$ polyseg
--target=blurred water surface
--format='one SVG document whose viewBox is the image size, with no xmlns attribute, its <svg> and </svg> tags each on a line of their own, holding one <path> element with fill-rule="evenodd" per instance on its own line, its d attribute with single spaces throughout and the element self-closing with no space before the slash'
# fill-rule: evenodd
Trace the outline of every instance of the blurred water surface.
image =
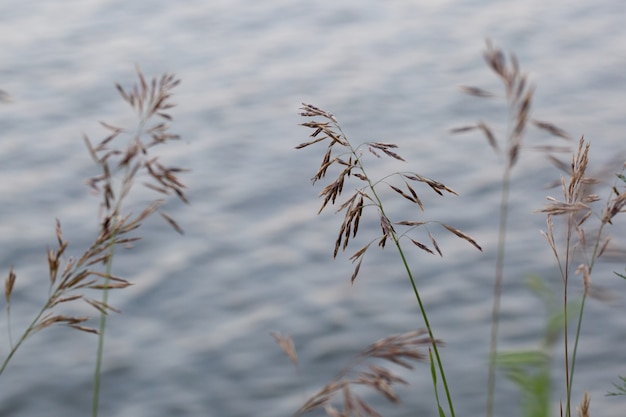
<svg viewBox="0 0 626 417">
<path fill-rule="evenodd" d="M 459 415 L 480 415 L 483 411 L 501 163 L 480 135 L 452 136 L 448 129 L 478 120 L 493 120 L 498 127 L 506 115 L 499 103 L 463 96 L 457 87 L 466 83 L 499 91 L 499 83 L 480 58 L 487 37 L 515 53 L 537 87 L 533 115 L 565 127 L 575 138 L 583 134 L 591 141 L 594 172 L 613 172 L 624 149 L 624 98 L 626 91 L 626 8 L 621 1 L 389 1 L 357 0 L 305 2 L 284 0 L 162 1 L 126 2 L 117 0 L 79 1 L 10 0 L 0 3 L 0 87 L 10 93 L 13 101 L 0 107 L 1 271 L 13 264 L 18 275 L 13 311 L 15 333 L 26 325 L 47 293 L 46 246 L 55 246 L 54 218 L 60 218 L 73 256 L 79 255 L 97 231 L 97 200 L 84 185 L 84 179 L 97 173 L 80 137 L 84 131 L 96 140 L 104 134 L 98 120 L 133 127 L 132 114 L 116 93 L 112 83 L 131 84 L 136 63 L 147 75 L 173 71 L 184 81 L 177 90 L 174 129 L 183 139 L 163 153 L 164 162 L 192 169 L 184 178 L 189 188 L 190 207 L 174 202 L 166 208 L 187 232 L 180 238 L 155 217 L 142 230 L 145 240 L 116 259 L 116 272 L 136 282 L 133 287 L 113 295 L 112 303 L 124 312 L 108 321 L 102 416 L 288 416 L 360 349 L 384 336 L 423 326 L 395 252 L 372 250 L 354 287 L 348 282 L 353 268 L 345 255 L 332 261 L 333 244 L 341 219 L 329 213 L 316 217 L 318 188 L 308 183 L 322 158 L 322 148 L 295 151 L 293 147 L 307 138 L 296 111 L 303 100 L 333 111 L 352 140 L 396 142 L 409 165 L 374 159 L 371 176 L 408 168 L 441 181 L 458 191 L 462 196 L 442 199 L 424 189 L 425 215 L 393 198 L 397 216 L 436 219 L 455 225 L 473 235 L 485 249 L 481 255 L 465 243 L 436 229 L 444 259 L 411 252 L 411 259 L 437 335 L 447 343 L 443 353 Z M 0 381 L 0 416 L 86 415 L 89 409 L 95 337 L 60 328 L 39 333 L 22 348 Z M 538 273 L 558 285 L 557 271 L 540 231 L 546 220 L 533 212 L 544 204 L 545 185 L 560 176 L 539 153 L 527 150 L 515 171 L 502 327 L 502 348 L 536 346 L 544 324 L 541 305 L 522 285 L 525 274 Z M 624 267 L 622 263 L 597 265 L 597 281 L 618 295 L 613 304 L 589 303 L 574 396 L 577 402 L 585 388 L 591 392 L 593 415 L 623 416 L 623 400 L 602 396 L 626 369 L 623 284 L 610 272 Z M 401 390 L 406 404 L 398 408 L 374 400 L 385 415 L 436 415 L 426 365 L 404 374 L 413 384 Z M 300 377 L 270 337 L 270 330 L 292 334 L 301 359 Z M 496 407 L 498 415 L 514 415 L 515 389 L 501 377 Z M 362 224 L 363 242 L 379 232 L 374 220 Z M 555 416 L 561 390 L 562 370 L 555 367 Z M 546 134 L 529 130 L 528 144 L 546 143 Z"/>
</svg>

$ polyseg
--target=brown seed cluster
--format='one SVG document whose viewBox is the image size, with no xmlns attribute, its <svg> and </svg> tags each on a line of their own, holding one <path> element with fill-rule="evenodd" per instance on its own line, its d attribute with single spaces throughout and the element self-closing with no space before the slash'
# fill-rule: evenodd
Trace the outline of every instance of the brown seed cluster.
<svg viewBox="0 0 626 417">
<path fill-rule="evenodd" d="M 617 187 L 613 185 L 612 189 L 612 193 L 602 218 L 602 222 L 605 223 L 612 224 L 612 220 L 616 215 L 625 211 L 626 203 L 626 187 L 622 187 L 622 191 L 619 191 Z M 621 172 L 617 177 L 626 183 L 626 176 L 625 178 Z M 622 173 L 626 167 L 626 163 L 622 168 Z"/>
<path fill-rule="evenodd" d="M 558 262 L 562 264 L 577 254 L 586 253 L 590 245 L 593 253 L 587 253 L 584 257 L 585 261 L 577 267 L 576 274 L 581 274 L 583 279 L 585 295 L 592 295 L 596 298 L 607 299 L 600 288 L 590 286 L 590 277 L 594 261 L 602 257 L 611 241 L 611 237 L 604 235 L 605 226 L 612 224 L 612 219 L 618 214 L 624 211 L 626 203 L 626 187 L 622 187 L 621 191 L 614 185 L 603 212 L 593 216 L 594 212 L 592 204 L 601 200 L 599 196 L 592 192 L 594 186 L 601 182 L 597 179 L 587 176 L 589 145 L 581 136 L 576 153 L 575 151 L 569 165 L 563 164 L 559 166 L 568 173 L 568 179 L 561 177 L 560 184 L 562 199 L 547 196 L 548 204 L 538 212 L 546 214 L 547 230 L 542 232 Z M 565 249 L 560 254 L 557 234 L 555 233 L 554 218 L 558 216 L 565 216 L 566 239 L 563 245 Z M 594 237 L 588 240 L 585 227 L 588 220 L 598 217 L 600 226 L 591 229 Z M 567 282 L 567 268 L 562 268 L 564 281 Z M 626 183 L 621 173 L 616 176 Z"/>
<path fill-rule="evenodd" d="M 97 333 L 96 329 L 82 325 L 89 317 L 73 317 L 57 313 L 55 307 L 81 299 L 102 314 L 117 310 L 105 302 L 88 297 L 82 291 L 86 289 L 97 290 L 121 289 L 131 285 L 126 279 L 105 272 L 104 265 L 110 262 L 115 247 L 128 247 L 141 238 L 128 235 L 139 228 L 144 220 L 156 211 L 164 202 L 163 198 L 153 201 L 138 214 L 125 211 L 124 203 L 139 175 L 146 174 L 150 181 L 142 184 L 162 195 L 175 195 L 186 203 L 185 186 L 177 176 L 185 169 L 163 166 L 158 158 L 150 155 L 150 148 L 180 138 L 169 132 L 169 123 L 173 118 L 166 112 L 174 106 L 170 101 L 172 89 L 180 83 L 173 75 L 165 74 L 160 79 L 154 78 L 149 84 L 137 68 L 138 81 L 129 92 L 117 85 L 118 90 L 124 99 L 135 111 L 138 117 L 138 127 L 128 130 L 101 121 L 101 125 L 111 133 L 94 146 L 86 135 L 84 139 L 92 158 L 101 170 L 100 174 L 88 180 L 88 184 L 101 196 L 101 221 L 96 239 L 79 257 L 65 258 L 69 243 L 64 239 L 60 220 L 56 221 L 57 248 L 46 250 L 49 274 L 50 295 L 38 317 L 24 334 L 19 343 L 32 333 L 56 323 L 63 323 L 82 331 Z M 5 296 L 8 308 L 16 278 L 12 267 L 5 281 Z M 178 232 L 182 233 L 180 226 L 166 213 L 160 212 L 161 216 Z M 121 138 L 127 138 L 126 144 L 118 144 Z"/>
<path fill-rule="evenodd" d="M 484 57 L 488 65 L 496 74 L 504 84 L 504 94 L 511 112 L 514 116 L 504 146 L 507 158 L 507 168 L 510 169 L 517 163 L 522 145 L 522 141 L 530 116 L 534 87 L 528 85 L 528 76 L 520 70 L 519 63 L 516 55 L 511 53 L 508 58 L 503 51 L 495 47 L 490 40 L 487 40 L 487 46 Z M 501 154 L 501 147 L 497 136 L 489 124 L 479 120 L 477 123 L 452 129 L 451 133 L 462 133 L 477 130 L 482 132 L 492 149 L 497 153 Z M 532 120 L 533 124 L 538 128 L 547 132 L 554 136 L 566 139 L 570 139 L 569 133 L 550 123 L 544 121 Z M 467 94 L 482 98 L 491 98 L 499 96 L 482 88 L 470 86 L 462 86 L 461 89 Z M 541 149 L 547 152 L 561 151 L 569 151 L 569 148 L 549 146 L 542 146 Z"/>
<path fill-rule="evenodd" d="M 406 369 L 413 369 L 412 361 L 428 361 L 428 354 L 421 351 L 426 346 L 433 344 L 441 344 L 441 341 L 429 339 L 427 330 L 419 330 L 400 334 L 389 336 L 369 346 L 356 357 L 353 364 L 343 370 L 340 374 L 311 397 L 306 402 L 293 416 L 299 416 L 323 407 L 328 416 L 335 417 L 348 417 L 352 416 L 379 417 L 379 413 L 359 395 L 354 392 L 353 387 L 362 386 L 369 388 L 380 394 L 393 403 L 401 403 L 400 399 L 394 390 L 394 386 L 398 384 L 406 385 L 408 382 L 387 368 L 371 362 L 377 358 Z M 285 352 L 287 352 L 294 363 L 295 351 L 289 339 L 274 336 Z M 332 404 L 337 397 L 341 406 L 341 410 L 337 408 L 339 404 Z"/>
<path fill-rule="evenodd" d="M 350 258 L 356 265 L 351 278 L 352 283 L 357 278 L 366 250 L 376 241 L 382 249 L 390 239 L 397 245 L 400 238 L 407 237 L 418 248 L 432 254 L 436 252 L 441 255 L 441 251 L 432 234 L 427 232 L 433 249 L 426 244 L 407 235 L 416 228 L 424 226 L 430 222 L 405 220 L 393 223 L 386 213 L 379 195 L 379 187 L 387 187 L 423 211 L 425 207 L 412 184 L 423 183 L 440 196 L 447 193 L 456 195 L 456 192 L 442 183 L 413 172 L 397 172 L 378 181 L 374 181 L 367 175 L 363 162 L 363 150 L 367 150 L 372 155 L 380 159 L 383 155 L 405 163 L 407 161 L 396 152 L 398 146 L 392 143 L 373 141 L 354 147 L 343 132 L 335 116 L 331 113 L 310 104 L 303 103 L 300 115 L 309 118 L 320 117 L 324 120 L 314 119 L 301 124 L 314 131 L 310 134 L 311 140 L 297 145 L 297 150 L 326 140 L 327 146 L 319 168 L 312 179 L 314 183 L 324 178 L 330 168 L 334 166 L 338 168 L 338 176 L 324 187 L 320 195 L 324 200 L 317 214 L 322 212 L 329 204 L 334 205 L 344 190 L 346 183 L 352 178 L 356 179 L 356 188 L 353 194 L 340 204 L 336 212 L 344 212 L 344 218 L 334 245 L 333 256 L 346 249 L 350 240 L 356 237 L 365 208 L 374 208 L 377 212 L 376 218 L 381 230 L 381 235 L 356 251 Z M 467 241 L 479 249 L 481 248 L 470 236 L 449 225 L 441 224 L 446 230 Z M 408 227 L 404 233 L 399 233 L 395 228 L 399 225 Z M 397 185 L 391 182 L 396 179 Z"/>
<path fill-rule="evenodd" d="M 590 411 L 589 413 L 590 403 L 590 399 L 589 395 L 587 391 L 585 391 L 579 407 L 577 407 L 577 416 L 580 417 L 590 417 Z"/>
</svg>

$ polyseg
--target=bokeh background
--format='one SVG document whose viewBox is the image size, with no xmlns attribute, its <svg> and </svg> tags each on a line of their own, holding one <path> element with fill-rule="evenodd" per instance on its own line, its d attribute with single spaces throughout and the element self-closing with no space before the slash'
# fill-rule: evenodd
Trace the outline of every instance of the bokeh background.
<svg viewBox="0 0 626 417">
<path fill-rule="evenodd" d="M 183 177 L 189 187 L 190 206 L 172 202 L 166 208 L 187 232 L 182 238 L 156 217 L 146 223 L 140 234 L 146 239 L 116 258 L 116 273 L 130 278 L 136 285 L 112 296 L 112 303 L 124 312 L 109 318 L 101 415 L 123 417 L 164 416 L 290 416 L 307 397 L 333 377 L 361 348 L 385 336 L 423 326 L 396 252 L 371 250 L 354 286 L 350 286 L 350 251 L 333 261 L 332 249 L 341 218 L 329 212 L 317 217 L 319 186 L 310 185 L 324 149 L 293 150 L 310 133 L 300 126 L 299 103 L 308 101 L 334 113 L 354 143 L 373 140 L 397 143 L 408 164 L 372 159 L 371 176 L 409 169 L 445 182 L 461 196 L 441 198 L 423 188 L 424 214 L 389 193 L 396 217 L 445 221 L 473 235 L 485 249 L 482 255 L 462 241 L 435 228 L 444 258 L 411 251 L 411 260 L 437 335 L 448 343 L 442 351 L 459 416 L 484 413 L 488 339 L 502 161 L 479 134 L 451 135 L 448 129 L 483 119 L 502 129 L 508 113 L 500 101 L 463 96 L 458 86 L 475 85 L 500 92 L 500 83 L 482 61 L 486 37 L 515 54 L 537 88 L 532 116 L 560 125 L 577 138 L 583 134 L 591 143 L 591 170 L 608 180 L 623 160 L 626 86 L 626 7 L 620 0 L 578 1 L 491 1 L 346 0 L 309 2 L 288 0 L 78 1 L 8 0 L 0 3 L 0 85 L 13 99 L 0 107 L 0 271 L 13 265 L 18 276 L 13 305 L 13 331 L 25 328 L 47 292 L 46 248 L 55 245 L 54 220 L 60 218 L 73 256 L 80 255 L 97 233 L 98 200 L 83 183 L 97 172 L 82 142 L 83 131 L 95 140 L 106 134 L 97 121 L 133 127 L 133 114 L 113 88 L 116 81 L 127 87 L 134 81 L 136 64 L 149 76 L 171 71 L 184 80 L 176 92 L 173 130 L 183 138 L 163 152 L 164 162 L 192 169 Z M 544 188 L 561 175 L 533 145 L 556 143 L 541 131 L 529 130 L 521 160 L 514 173 L 501 338 L 502 349 L 536 347 L 546 318 L 541 303 L 524 287 L 524 277 L 535 272 L 558 288 L 560 277 L 541 232 L 546 220 L 534 212 L 559 191 Z M 0 380 L 0 416 L 85 416 L 90 405 L 96 337 L 57 327 L 38 334 L 24 345 Z M 593 415 L 623 417 L 624 399 L 603 396 L 620 375 L 626 375 L 624 282 L 611 273 L 624 268 L 625 258 L 597 265 L 595 282 L 616 296 L 611 303 L 589 302 L 583 329 L 574 399 L 590 390 Z M 436 415 L 428 367 L 402 373 L 412 384 L 400 390 L 405 404 L 398 408 L 368 396 L 385 416 Z M 517 391 L 500 375 L 496 403 L 497 415 L 516 415 Z M 301 357 L 299 375 L 269 335 L 272 330 L 291 334 Z M 561 353 L 555 352 L 555 416 L 562 393 Z M 374 220 L 362 223 L 363 240 L 376 236 L 379 229 Z M 0 353 L 7 353 L 8 343 L 3 335 Z M 619 221 L 612 233 L 620 244 Z M 87 307 L 75 307 L 78 313 L 92 313 Z M 3 317 L 0 334 L 8 334 Z M 137 211 L 148 201 L 135 201 Z"/>
</svg>

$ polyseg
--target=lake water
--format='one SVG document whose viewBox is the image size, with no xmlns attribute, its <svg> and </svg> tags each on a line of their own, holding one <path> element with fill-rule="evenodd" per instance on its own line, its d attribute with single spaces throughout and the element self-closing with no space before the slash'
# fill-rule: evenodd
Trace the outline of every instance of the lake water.
<svg viewBox="0 0 626 417">
<path fill-rule="evenodd" d="M 14 335 L 26 326 L 47 293 L 46 248 L 55 245 L 54 218 L 60 218 L 73 256 L 80 255 L 97 230 L 97 200 L 83 183 L 97 172 L 82 142 L 83 131 L 95 140 L 105 135 L 98 120 L 133 127 L 133 118 L 113 86 L 133 83 L 136 63 L 149 76 L 172 71 L 183 80 L 176 92 L 173 130 L 183 137 L 162 156 L 167 163 L 192 169 L 185 176 L 191 206 L 172 202 L 165 208 L 187 232 L 182 238 L 155 217 L 142 227 L 143 241 L 116 258 L 116 272 L 136 283 L 110 299 L 124 314 L 111 316 L 107 336 L 101 415 L 123 417 L 164 416 L 274 417 L 291 415 L 303 401 L 336 374 L 361 348 L 385 336 L 424 326 L 396 252 L 372 248 L 353 287 L 349 251 L 332 261 L 333 242 L 342 219 L 329 212 L 318 216 L 320 184 L 309 184 L 323 154 L 323 147 L 294 150 L 309 134 L 297 112 L 301 102 L 313 103 L 334 113 L 353 142 L 380 141 L 397 143 L 408 164 L 372 159 L 371 176 L 408 169 L 442 181 L 461 195 L 442 199 L 425 189 L 420 190 L 427 211 L 422 215 L 390 193 L 390 206 L 400 217 L 438 220 L 455 225 L 475 237 L 485 250 L 481 255 L 459 239 L 434 228 L 445 256 L 441 259 L 418 252 L 408 252 L 437 336 L 447 342 L 442 354 L 459 416 L 483 414 L 488 340 L 502 162 L 479 134 L 450 135 L 449 128 L 485 119 L 498 127 L 507 115 L 500 102 L 464 96 L 458 86 L 475 85 L 500 92 L 500 83 L 481 60 L 486 38 L 515 53 L 537 87 L 533 115 L 590 139 L 592 172 L 612 173 L 624 152 L 626 77 L 626 6 L 620 1 L 373 1 L 203 0 L 127 2 L 116 0 L 80 1 L 9 0 L 0 4 L 0 88 L 10 93 L 13 101 L 0 107 L 1 270 L 14 266 L 18 276 L 12 310 Z M 24 345 L 0 380 L 0 416 L 85 416 L 90 406 L 95 337 L 57 327 L 39 333 Z M 524 276 L 535 272 L 558 286 L 558 271 L 540 231 L 546 219 L 532 212 L 542 207 L 548 194 L 558 193 L 543 187 L 560 176 L 540 153 L 527 149 L 514 173 L 501 338 L 501 348 L 535 347 L 544 325 L 541 304 L 523 285 Z M 626 370 L 624 283 L 611 272 L 625 267 L 623 258 L 596 266 L 594 281 L 617 295 L 612 303 L 589 302 L 584 324 L 574 397 L 577 404 L 584 389 L 590 390 L 592 415 L 622 417 L 626 406 L 623 399 L 603 396 Z M 435 415 L 428 366 L 419 364 L 413 373 L 401 372 L 412 384 L 399 390 L 406 404 L 397 408 L 372 398 L 384 416 Z M 516 416 L 516 390 L 499 375 L 495 414 Z M 299 375 L 269 335 L 271 330 L 291 334 L 300 355 Z M 555 352 L 555 416 L 563 393 L 560 352 Z M 380 232 L 373 219 L 361 225 L 362 243 Z M 548 143 L 547 134 L 529 129 L 528 145 Z M 619 219 L 613 232 L 615 241 L 621 241 Z"/>
</svg>

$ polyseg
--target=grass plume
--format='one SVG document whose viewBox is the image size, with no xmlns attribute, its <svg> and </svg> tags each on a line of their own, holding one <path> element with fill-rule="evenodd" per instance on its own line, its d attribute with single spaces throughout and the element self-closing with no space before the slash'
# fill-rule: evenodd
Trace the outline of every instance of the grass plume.
<svg viewBox="0 0 626 417">
<path fill-rule="evenodd" d="M 495 369 L 495 359 L 497 351 L 500 310 L 503 283 L 506 243 L 507 225 L 509 210 L 512 171 L 518 160 L 524 135 L 529 118 L 534 90 L 528 83 L 526 74 L 521 71 L 517 57 L 513 54 L 509 55 L 508 60 L 504 52 L 496 47 L 488 40 L 484 58 L 487 64 L 502 82 L 504 87 L 504 95 L 509 111 L 508 129 L 505 135 L 504 146 L 500 146 L 498 137 L 487 123 L 481 121 L 473 125 L 453 129 L 452 133 L 461 133 L 479 129 L 486 138 L 491 148 L 497 153 L 504 153 L 505 160 L 501 183 L 501 198 L 499 214 L 498 239 L 493 295 L 488 378 L 487 389 L 487 417 L 492 417 L 496 378 Z M 478 87 L 462 87 L 465 93 L 482 98 L 498 97 L 497 95 Z"/>
</svg>

